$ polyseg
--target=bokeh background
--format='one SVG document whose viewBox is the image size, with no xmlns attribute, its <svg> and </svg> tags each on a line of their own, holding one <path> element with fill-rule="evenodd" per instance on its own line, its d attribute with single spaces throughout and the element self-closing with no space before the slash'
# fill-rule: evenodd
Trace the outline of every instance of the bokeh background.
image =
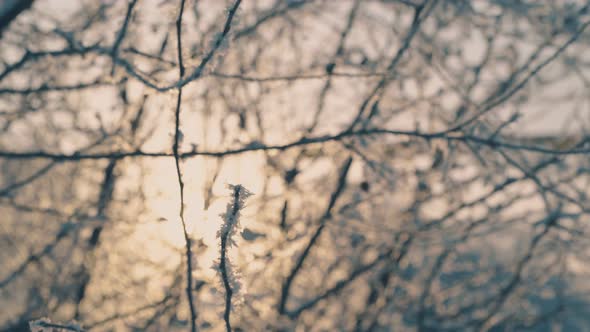
<svg viewBox="0 0 590 332">
<path fill-rule="evenodd" d="M 96 331 L 226 331 L 229 314 L 233 331 L 590 331 L 589 258 L 590 108 L 590 9 L 587 1 L 423 0 L 214 0 L 48 1 L 3 0 L 0 9 L 0 330 L 29 331 L 29 322 L 36 319 Z M 255 195 L 247 198 L 229 245 L 222 245 L 225 205 L 232 206 L 233 192 L 228 184 L 241 185 Z M 223 276 L 231 268 L 231 281 Z"/>
</svg>

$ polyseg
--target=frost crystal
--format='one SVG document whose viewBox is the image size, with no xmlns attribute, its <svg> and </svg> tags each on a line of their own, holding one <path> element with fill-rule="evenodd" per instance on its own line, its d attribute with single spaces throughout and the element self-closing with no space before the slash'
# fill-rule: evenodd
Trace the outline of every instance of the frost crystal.
<svg viewBox="0 0 590 332">
<path fill-rule="evenodd" d="M 228 254 L 229 249 L 235 242 L 233 238 L 238 232 L 240 227 L 239 222 L 241 211 L 245 206 L 245 200 L 253 194 L 241 185 L 228 185 L 228 189 L 232 192 L 232 196 L 226 207 L 226 211 L 220 215 L 223 221 L 217 235 L 220 240 L 220 255 L 219 260 L 214 263 L 214 268 L 219 274 L 226 292 L 226 312 L 228 316 L 232 303 L 232 297 L 240 291 L 240 285 L 237 271 L 231 264 Z"/>
<path fill-rule="evenodd" d="M 228 184 L 228 188 L 232 193 L 232 198 L 226 207 L 226 211 L 220 215 L 224 221 L 217 233 L 217 238 L 222 239 L 226 237 L 230 245 L 236 242 L 232 239 L 238 232 L 240 226 L 239 223 L 240 212 L 245 206 L 245 200 L 249 197 L 253 195 L 251 192 L 241 185 L 234 185 Z"/>
</svg>

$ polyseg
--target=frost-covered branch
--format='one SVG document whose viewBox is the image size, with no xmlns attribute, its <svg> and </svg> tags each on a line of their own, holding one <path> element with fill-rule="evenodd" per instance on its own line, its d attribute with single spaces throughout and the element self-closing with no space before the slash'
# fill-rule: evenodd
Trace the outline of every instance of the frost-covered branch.
<svg viewBox="0 0 590 332">
<path fill-rule="evenodd" d="M 239 282 L 233 267 L 228 256 L 229 247 L 235 244 L 234 236 L 236 235 L 240 227 L 239 220 L 241 211 L 245 206 L 245 200 L 253 194 L 240 184 L 236 185 L 229 185 L 228 187 L 232 192 L 232 199 L 227 205 L 225 213 L 221 214 L 223 222 L 217 236 L 220 240 L 220 256 L 218 264 L 218 268 L 225 291 L 225 304 L 224 319 L 227 332 L 231 331 L 230 312 L 231 314 L 232 298 L 233 294 L 239 290 Z"/>
</svg>

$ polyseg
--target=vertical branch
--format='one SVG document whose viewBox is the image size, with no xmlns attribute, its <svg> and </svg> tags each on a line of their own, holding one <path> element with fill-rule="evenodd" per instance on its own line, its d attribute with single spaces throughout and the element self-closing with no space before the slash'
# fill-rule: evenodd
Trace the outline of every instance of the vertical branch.
<svg viewBox="0 0 590 332">
<path fill-rule="evenodd" d="M 184 215 L 184 184 L 180 164 L 179 147 L 181 139 L 180 122 L 180 118 L 182 94 L 182 85 L 178 89 L 177 102 L 175 112 L 175 128 L 173 150 L 178 181 L 180 193 L 180 201 L 179 216 L 182 223 L 183 233 L 185 240 L 185 252 L 187 263 L 186 278 L 187 276 L 187 284 L 186 291 L 189 305 L 191 319 L 191 332 L 197 331 L 196 323 L 197 315 L 192 291 L 193 287 L 192 272 L 192 248 L 190 236 L 187 231 L 187 227 Z M 185 0 L 181 0 L 180 8 L 178 17 L 176 21 L 177 43 L 179 74 L 180 80 L 184 75 L 185 69 L 183 64 L 182 51 L 182 17 L 184 9 Z"/>
<path fill-rule="evenodd" d="M 229 185 L 229 189 L 233 190 L 232 201 L 227 205 L 225 213 L 221 215 L 223 219 L 223 223 L 217 235 L 220 239 L 220 253 L 219 270 L 225 291 L 225 301 L 224 320 L 227 332 L 231 331 L 231 325 L 230 318 L 232 298 L 233 294 L 232 283 L 237 284 L 236 279 L 232 271 L 232 267 L 227 254 L 228 248 L 232 245 L 233 241 L 232 237 L 236 234 L 239 224 L 240 210 L 244 208 L 245 199 L 253 194 L 241 185 Z"/>
<path fill-rule="evenodd" d="M 231 331 L 230 315 L 231 311 L 231 302 L 233 294 L 229 279 L 230 272 L 228 272 L 227 251 L 227 241 L 228 237 L 226 236 L 222 237 L 221 241 L 220 258 L 220 262 L 219 266 L 223 284 L 225 289 L 225 303 L 224 318 L 226 329 L 229 332 Z M 239 195 L 239 187 L 236 191 L 236 195 Z"/>
</svg>

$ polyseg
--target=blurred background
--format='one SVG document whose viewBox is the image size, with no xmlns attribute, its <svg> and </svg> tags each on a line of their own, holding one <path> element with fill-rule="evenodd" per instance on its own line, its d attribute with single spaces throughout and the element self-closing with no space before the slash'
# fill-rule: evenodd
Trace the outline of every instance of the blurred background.
<svg viewBox="0 0 590 332">
<path fill-rule="evenodd" d="M 62 324 L 61 330 L 138 331 L 590 331 L 589 259 L 590 117 L 590 9 L 587 1 L 425 0 L 137 0 L 123 1 L 1 0 L 0 9 L 0 331 L 29 331 L 29 321 Z M 237 206 L 231 185 L 240 185 L 254 194 Z"/>
</svg>

